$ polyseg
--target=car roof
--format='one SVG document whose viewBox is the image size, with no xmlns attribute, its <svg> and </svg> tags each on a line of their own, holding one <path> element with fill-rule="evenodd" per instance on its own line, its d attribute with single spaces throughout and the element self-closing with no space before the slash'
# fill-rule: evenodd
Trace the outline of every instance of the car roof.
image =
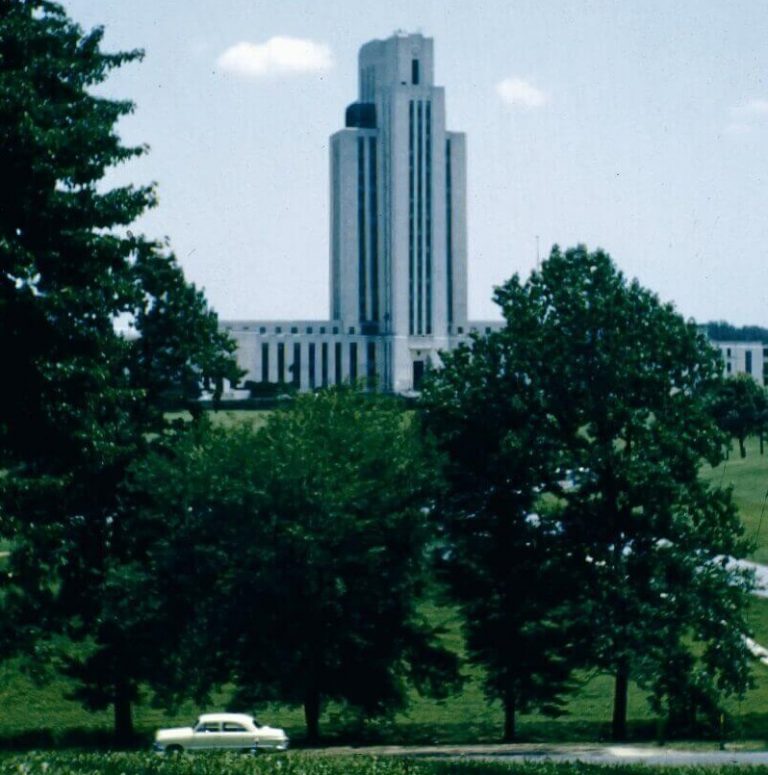
<svg viewBox="0 0 768 775">
<path fill-rule="evenodd" d="M 210 722 L 212 723 L 230 721 L 242 723 L 253 723 L 253 717 L 247 714 L 233 713 L 209 713 L 200 715 L 198 720 L 203 723 Z"/>
</svg>

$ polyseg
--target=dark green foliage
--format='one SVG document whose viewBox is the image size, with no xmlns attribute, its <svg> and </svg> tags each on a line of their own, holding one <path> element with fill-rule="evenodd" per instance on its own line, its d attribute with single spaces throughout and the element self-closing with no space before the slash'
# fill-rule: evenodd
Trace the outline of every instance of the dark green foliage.
<svg viewBox="0 0 768 775">
<path fill-rule="evenodd" d="M 394 755 L 382 756 L 356 755 L 312 755 L 292 753 L 284 755 L 253 758 L 234 754 L 212 754 L 169 758 L 147 753 L 36 753 L 0 757 L 0 775 L 79 775 L 87 773 L 106 775 L 218 775 L 225 772 L 231 775 L 265 775 L 277 772 L 283 775 L 513 775 L 601 775 L 607 771 L 621 775 L 644 775 L 650 770 L 647 764 L 622 764 L 610 766 L 573 762 L 528 761 L 429 760 Z M 689 775 L 704 772 L 714 775 L 738 775 L 744 768 L 733 764 L 717 766 L 654 766 L 652 771 L 661 775 Z"/>
<path fill-rule="evenodd" d="M 270 699 L 304 706 L 309 738 L 317 737 L 320 710 L 327 699 L 343 702 L 372 716 L 403 705 L 406 678 L 430 693 L 446 693 L 455 684 L 455 658 L 434 643 L 434 631 L 419 617 L 415 605 L 425 581 L 425 552 L 429 534 L 427 514 L 435 497 L 437 476 L 432 453 L 421 441 L 415 418 L 405 414 L 398 402 L 342 388 L 298 397 L 291 407 L 275 412 L 260 431 L 196 428 L 137 472 L 136 487 L 150 496 L 149 506 L 171 531 L 156 553 L 165 586 L 180 597 L 169 613 L 170 628 L 185 627 L 184 642 L 168 691 L 196 689 L 200 695 L 217 682 L 231 680 L 239 689 L 235 704 L 242 708 Z"/>
<path fill-rule="evenodd" d="M 528 308 L 522 296 L 503 331 L 474 339 L 471 344 L 444 355 L 444 367 L 433 374 L 425 389 L 422 405 L 428 425 L 447 453 L 450 495 L 441 505 L 441 517 L 446 533 L 446 549 L 441 566 L 452 591 L 462 608 L 470 659 L 486 668 L 486 687 L 489 698 L 501 700 L 505 710 L 505 740 L 514 739 L 516 713 L 536 709 L 558 715 L 573 665 L 577 625 L 570 616 L 578 586 L 572 583 L 573 564 L 560 539 L 559 514 L 554 502 L 542 503 L 541 491 L 555 487 L 565 463 L 557 444 L 547 396 L 537 379 L 540 366 L 535 309 Z"/>
<path fill-rule="evenodd" d="M 735 326 L 724 321 L 713 322 L 705 323 L 702 327 L 709 338 L 714 341 L 725 342 L 731 341 L 737 342 L 760 341 L 758 342 L 768 343 L 768 330 L 764 327 L 754 325 L 742 326 Z"/>
<path fill-rule="evenodd" d="M 2 534 L 14 542 L 3 597 L 3 651 L 36 649 L 40 661 L 52 659 L 63 636 L 81 644 L 59 665 L 83 681 L 82 698 L 95 708 L 115 704 L 118 729 L 130 733 L 130 706 L 145 670 L 141 665 L 158 636 L 151 628 L 153 601 L 144 598 L 148 536 L 121 489 L 127 465 L 145 453 L 156 433 L 164 431 L 162 409 L 171 398 L 188 403 L 197 397 L 201 378 L 237 377 L 232 344 L 218 333 L 216 319 L 200 293 L 186 283 L 175 259 L 158 244 L 123 230 L 155 202 L 152 187 L 103 189 L 102 180 L 107 170 L 144 152 L 143 148 L 124 148 L 115 130 L 117 120 L 132 111 L 132 103 L 96 97 L 92 92 L 114 68 L 140 58 L 140 51 L 105 55 L 100 49 L 101 29 L 85 34 L 57 4 L 40 0 L 10 0 L 0 4 L 0 320 L 4 374 L 0 396 L 0 462 L 6 472 L 2 479 Z M 115 329 L 117 320 L 133 322 L 135 336 L 126 338 Z"/>
<path fill-rule="evenodd" d="M 498 517 L 509 533 L 503 537 L 506 554 L 535 580 L 531 589 L 520 579 L 516 589 L 534 596 L 529 605 L 528 621 L 539 621 L 532 613 L 540 599 L 539 617 L 552 610 L 546 583 L 548 556 L 572 576 L 561 623 L 579 621 L 588 628 L 587 664 L 616 676 L 613 737 L 626 735 L 626 697 L 630 677 L 652 690 L 655 706 L 671 715 L 717 714 L 724 696 L 741 694 L 748 683 L 744 612 L 750 578 L 729 566 L 726 557 L 743 556 L 746 546 L 729 492 L 705 484 L 698 475 L 703 460 L 715 465 L 721 458 L 724 439 L 710 412 L 708 398 L 721 382 L 719 358 L 696 328 L 636 282 L 627 282 L 606 254 L 581 247 L 562 253 L 557 248 L 525 284 L 515 276 L 495 293 L 507 323 L 506 334 L 477 342 L 477 356 L 463 350 L 447 359 L 447 374 L 438 375 L 430 397 L 436 408 L 437 428 L 458 469 L 457 504 L 473 539 L 456 541 L 457 563 L 477 567 L 497 582 L 515 575 L 499 561 L 492 564 L 477 546 L 493 546 L 501 534 L 482 521 L 490 502 L 509 492 Z M 523 604 L 515 597 L 512 606 L 501 597 L 495 615 L 487 601 L 487 588 L 459 590 L 465 601 L 474 595 L 486 618 L 469 626 L 493 632 L 495 621 Z M 540 561 L 526 512 L 541 511 L 539 525 L 549 525 L 553 552 Z M 520 647 L 531 630 L 521 626 L 515 644 L 500 641 L 508 651 Z M 478 650 L 474 656 L 495 670 L 495 664 Z M 465 456 L 463 437 L 471 439 Z M 461 493 L 465 488 L 470 494 L 462 504 Z M 563 583 L 555 573 L 555 589 Z"/>
<path fill-rule="evenodd" d="M 763 435 L 768 417 L 768 399 L 765 389 L 750 376 L 741 374 L 731 377 L 718 384 L 713 392 L 711 403 L 712 412 L 719 427 L 731 437 L 737 439 L 741 458 L 746 457 L 746 438 L 751 435 L 759 435 L 761 440 L 761 454 Z"/>
<path fill-rule="evenodd" d="M 743 556 L 746 548 L 730 493 L 707 486 L 698 475 L 702 459 L 715 464 L 721 457 L 722 435 L 709 415 L 706 397 L 720 379 L 720 362 L 698 330 L 636 282 L 627 282 L 606 254 L 578 248 L 561 253 L 557 248 L 524 288 L 538 312 L 542 364 L 560 441 L 571 457 L 573 470 L 584 471 L 576 485 L 563 494 L 563 537 L 582 558 L 580 580 L 587 592 L 583 615 L 592 628 L 591 654 L 595 665 L 616 675 L 613 734 L 618 738 L 625 736 L 627 683 L 630 674 L 668 701 L 670 713 L 678 698 L 666 678 L 670 666 L 692 696 L 706 694 L 711 706 L 718 706 L 720 696 L 742 693 L 748 682 L 747 653 L 742 639 L 748 580 L 719 557 Z M 496 294 L 507 318 L 514 316 L 520 289 L 515 279 Z"/>
<path fill-rule="evenodd" d="M 0 5 L 0 322 L 3 332 L 2 352 L 5 375 L 0 403 L 0 447 L 6 461 L 20 459 L 44 469 L 70 468 L 73 460 L 114 456 L 114 433 L 97 433 L 95 427 L 114 426 L 121 422 L 119 403 L 130 389 L 119 372 L 119 356 L 126 345 L 115 333 L 111 317 L 128 308 L 134 295 L 130 262 L 134 242 L 99 230 L 131 223 L 154 199 L 151 189 L 126 187 L 102 193 L 96 187 L 107 168 L 141 153 L 141 149 L 122 147 L 114 131 L 115 121 L 132 110 L 132 104 L 93 97 L 86 89 L 102 81 L 111 69 L 141 56 L 138 51 L 106 56 L 99 51 L 100 29 L 86 36 L 53 4 L 15 0 Z M 94 403 L 98 400 L 101 417 L 94 419 Z"/>
</svg>

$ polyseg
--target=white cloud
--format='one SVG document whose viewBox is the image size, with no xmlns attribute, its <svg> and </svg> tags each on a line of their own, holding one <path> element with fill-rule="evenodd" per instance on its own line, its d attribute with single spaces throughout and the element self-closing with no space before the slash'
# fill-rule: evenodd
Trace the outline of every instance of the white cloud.
<svg viewBox="0 0 768 775">
<path fill-rule="evenodd" d="M 753 127 L 750 124 L 738 122 L 732 122 L 725 126 L 724 133 L 731 135 L 741 135 L 748 134 L 753 131 Z"/>
<path fill-rule="evenodd" d="M 743 135 L 751 133 L 758 125 L 763 124 L 768 117 L 768 100 L 760 98 L 753 98 L 739 105 L 730 108 L 730 121 L 726 126 L 724 130 L 725 134 L 732 135 Z"/>
<path fill-rule="evenodd" d="M 768 116 L 768 100 L 762 99 L 752 99 L 744 104 L 733 109 L 733 114 L 744 116 L 751 116 L 755 117 L 760 116 Z"/>
<path fill-rule="evenodd" d="M 524 79 L 515 77 L 509 77 L 496 84 L 496 93 L 505 103 L 513 107 L 520 107 L 529 109 L 542 107 L 549 102 L 549 96 L 545 93 Z"/>
<path fill-rule="evenodd" d="M 333 65 L 332 53 L 328 46 L 311 40 L 284 36 L 275 36 L 263 43 L 240 42 L 228 48 L 217 58 L 217 66 L 224 72 L 239 76 L 256 78 L 271 75 L 285 75 L 322 72 L 329 70 Z"/>
</svg>

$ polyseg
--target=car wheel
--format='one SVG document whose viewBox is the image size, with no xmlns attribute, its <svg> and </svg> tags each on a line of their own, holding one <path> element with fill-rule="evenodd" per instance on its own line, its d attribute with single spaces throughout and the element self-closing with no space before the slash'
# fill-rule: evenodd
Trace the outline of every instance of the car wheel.
<svg viewBox="0 0 768 775">
<path fill-rule="evenodd" d="M 173 756 L 181 754 L 183 752 L 183 748 L 178 745 L 170 745 L 164 750 L 167 755 Z"/>
</svg>

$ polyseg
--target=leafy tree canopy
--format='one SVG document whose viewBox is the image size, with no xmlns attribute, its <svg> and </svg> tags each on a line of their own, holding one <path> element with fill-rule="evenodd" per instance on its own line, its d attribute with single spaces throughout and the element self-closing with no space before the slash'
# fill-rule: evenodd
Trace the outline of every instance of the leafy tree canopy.
<svg viewBox="0 0 768 775">
<path fill-rule="evenodd" d="M 749 341 L 756 341 L 768 343 L 768 328 L 756 325 L 736 326 L 725 321 L 713 321 L 705 324 L 702 327 L 709 338 L 715 341 L 732 341 L 736 342 Z"/>
<path fill-rule="evenodd" d="M 746 457 L 746 438 L 753 434 L 760 434 L 761 454 L 763 450 L 763 435 L 768 417 L 768 396 L 764 387 L 760 386 L 750 375 L 740 374 L 726 379 L 717 385 L 712 396 L 712 412 L 719 427 L 731 437 L 737 439 L 741 458 Z"/>
<path fill-rule="evenodd" d="M 439 479 L 433 452 L 422 441 L 416 418 L 405 413 L 397 401 L 342 388 L 299 396 L 291 407 L 274 412 L 262 430 L 208 430 L 203 436 L 183 438 L 166 453 L 150 459 L 137 476 L 137 488 L 149 496 L 148 508 L 158 515 L 176 515 L 167 542 L 160 545 L 158 556 L 171 565 L 162 574 L 174 588 L 186 588 L 192 597 L 174 608 L 188 612 L 195 652 L 181 661 L 176 680 L 182 691 L 195 684 L 201 693 L 214 683 L 229 680 L 239 688 L 235 702 L 242 706 L 273 699 L 304 705 L 309 738 L 318 737 L 320 711 L 327 700 L 338 700 L 373 716 L 403 704 L 406 678 L 425 691 L 443 694 L 455 686 L 455 658 L 436 643 L 434 630 L 419 615 L 416 602 L 424 591 L 430 515 Z M 188 548 L 177 555 L 175 545 Z"/>
<path fill-rule="evenodd" d="M 17 647 L 58 631 L 95 643 L 98 663 L 112 671 L 108 689 L 101 667 L 92 699 L 122 706 L 119 727 L 131 731 L 125 705 L 134 695 L 138 675 L 125 660 L 132 636 L 126 618 L 104 616 L 106 600 L 131 600 L 132 575 L 146 551 L 130 505 L 121 493 L 126 467 L 166 429 L 162 410 L 169 400 L 195 401 L 202 378 L 238 377 L 232 354 L 235 345 L 217 331 L 216 318 L 200 293 L 186 282 L 176 260 L 163 246 L 126 229 L 156 200 L 152 186 L 106 188 L 103 179 L 108 170 L 145 152 L 145 147 L 124 147 L 115 128 L 120 118 L 132 112 L 133 103 L 100 97 L 93 91 L 115 68 L 141 58 L 140 50 L 111 54 L 101 51 L 102 29 L 84 33 L 57 4 L 43 0 L 9 0 L 0 4 L 0 320 L 4 374 L 0 395 L 0 462 L 7 473 L 2 479 L 2 532 L 13 540 L 12 576 L 3 599 L 7 647 Z M 119 334 L 118 322 L 132 322 L 132 336 Z"/>
<path fill-rule="evenodd" d="M 484 570 L 486 584 L 461 590 L 460 599 L 487 608 L 475 626 L 492 632 L 497 620 L 513 621 L 522 604 L 512 594 L 492 607 L 486 603 L 488 583 L 500 584 L 514 575 L 502 562 L 488 563 L 482 551 L 505 529 L 504 550 L 512 563 L 535 565 L 539 541 L 533 541 L 527 511 L 549 505 L 555 522 L 539 517 L 537 525 L 550 525 L 554 556 L 562 558 L 576 593 L 562 599 L 571 609 L 559 621 L 584 623 L 589 630 L 582 654 L 585 663 L 616 675 L 613 737 L 626 735 L 626 696 L 630 676 L 653 690 L 658 708 L 665 704 L 671 717 L 685 704 L 714 713 L 723 695 L 743 692 L 748 680 L 744 614 L 749 578 L 731 567 L 726 558 L 743 555 L 746 547 L 730 493 L 705 484 L 698 475 L 701 462 L 718 463 L 725 441 L 710 412 L 708 398 L 722 380 L 717 355 L 696 328 L 635 281 L 627 282 L 606 253 L 579 247 L 562 252 L 555 246 L 547 261 L 525 283 L 515 276 L 495 292 L 507 324 L 506 329 L 447 359 L 446 374 L 438 374 L 431 392 L 441 436 L 462 476 L 472 482 L 465 501 L 457 501 L 469 539 L 453 540 L 458 562 Z M 461 438 L 469 437 L 478 457 L 492 461 L 486 483 L 461 452 Z M 545 592 L 528 605 L 530 622 L 546 621 L 553 607 Z M 494 498 L 503 505 L 493 512 L 492 531 L 483 518 Z M 517 649 L 531 629 L 513 630 Z M 478 650 L 475 658 L 498 671 L 490 657 Z M 542 580 L 532 592 L 548 588 Z M 511 647 L 497 639 L 496 649 Z"/>
</svg>

